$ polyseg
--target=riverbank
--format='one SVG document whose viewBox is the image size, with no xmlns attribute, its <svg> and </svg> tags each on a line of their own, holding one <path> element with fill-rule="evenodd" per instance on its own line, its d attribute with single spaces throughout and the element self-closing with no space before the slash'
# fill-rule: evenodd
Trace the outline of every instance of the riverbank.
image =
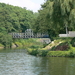
<svg viewBox="0 0 75 75">
<path fill-rule="evenodd" d="M 14 44 L 18 47 L 23 48 L 24 47 L 26 49 L 34 47 L 38 47 L 37 48 L 39 47 L 42 48 L 43 47 L 43 43 L 41 39 L 39 38 L 40 39 L 35 38 L 31 38 L 29 39 L 18 39 L 14 40 Z"/>
<path fill-rule="evenodd" d="M 53 41 L 48 45 L 46 47 L 42 48 L 38 47 L 40 48 L 28 48 L 28 53 L 32 55 L 38 56 L 42 56 L 53 57 L 75 57 L 75 47 L 72 46 L 73 42 L 72 44 L 73 39 L 71 38 L 59 38 L 61 39 L 57 39 Z"/>
<path fill-rule="evenodd" d="M 34 55 L 37 56 L 41 56 L 54 57 L 75 57 L 75 42 L 74 44 L 75 38 L 57 38 L 49 44 L 46 43 L 42 40 L 46 40 L 42 38 L 31 38 L 29 39 L 14 39 L 12 44 L 12 48 L 20 48 L 27 49 L 28 54 Z M 0 43 L 0 48 L 2 49 L 5 47 L 1 44 Z"/>
<path fill-rule="evenodd" d="M 38 47 L 42 48 L 43 46 L 43 41 L 40 37 L 39 39 L 37 38 L 31 38 L 29 39 L 13 39 L 12 45 L 11 48 L 25 48 L 25 49 L 35 46 L 33 47 Z M 0 48 L 4 48 L 4 45 L 0 44 Z"/>
</svg>

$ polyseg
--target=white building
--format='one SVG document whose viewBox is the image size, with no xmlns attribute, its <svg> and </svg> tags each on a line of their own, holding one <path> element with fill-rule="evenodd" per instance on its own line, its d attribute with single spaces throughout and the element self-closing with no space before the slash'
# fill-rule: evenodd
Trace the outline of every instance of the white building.
<svg viewBox="0 0 75 75">
<path fill-rule="evenodd" d="M 67 34 L 59 34 L 59 37 L 75 37 L 75 31 L 69 31 L 69 33 Z"/>
</svg>

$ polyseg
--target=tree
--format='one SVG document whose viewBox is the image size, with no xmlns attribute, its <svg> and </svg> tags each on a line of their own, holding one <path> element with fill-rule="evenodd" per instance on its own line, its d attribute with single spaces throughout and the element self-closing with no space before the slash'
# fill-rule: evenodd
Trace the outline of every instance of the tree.
<svg viewBox="0 0 75 75">
<path fill-rule="evenodd" d="M 51 37 L 58 36 L 59 33 L 65 33 L 65 26 L 69 27 L 68 28 L 68 30 L 75 30 L 75 21 L 74 23 L 75 17 L 75 4 L 74 6 L 75 1 L 73 0 L 46 0 L 46 2 L 45 3 L 41 5 L 41 10 L 39 10 L 39 15 L 37 19 L 35 24 L 37 25 L 34 27 L 38 27 L 34 29 L 37 31 L 49 32 L 47 33 L 50 34 Z"/>
<path fill-rule="evenodd" d="M 6 49 L 6 47 L 9 47 L 10 48 L 12 44 L 12 36 L 8 34 L 4 33 L 0 33 L 0 43 L 2 43 Z"/>
<path fill-rule="evenodd" d="M 14 32 L 25 32 L 26 28 L 27 29 L 33 28 L 32 27 L 34 24 L 34 20 L 36 15 L 32 12 L 34 11 L 28 10 L 26 8 L 22 8 L 17 6 L 13 6 L 8 4 L 2 3 L 0 3 L 0 42 L 6 47 L 10 45 L 11 45 L 12 39 L 12 38 L 9 34 L 9 33 Z"/>
<path fill-rule="evenodd" d="M 8 4 L 0 3 L 0 28 L 2 26 L 3 28 L 4 26 L 8 33 L 11 32 L 18 32 L 22 31 L 23 32 L 27 29 L 32 28 L 32 26 L 34 23 L 33 19 L 34 21 L 34 15 L 33 11 L 29 10 L 24 9 L 26 8 L 22 8 L 17 6 L 13 6 Z"/>
</svg>

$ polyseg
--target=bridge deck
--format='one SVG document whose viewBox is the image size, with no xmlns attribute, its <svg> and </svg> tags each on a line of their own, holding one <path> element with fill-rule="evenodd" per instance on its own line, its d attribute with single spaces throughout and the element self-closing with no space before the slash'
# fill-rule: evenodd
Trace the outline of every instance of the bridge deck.
<svg viewBox="0 0 75 75">
<path fill-rule="evenodd" d="M 36 33 L 38 34 L 32 34 L 20 33 L 10 33 L 11 36 L 12 34 L 12 38 L 48 38 L 50 37 L 46 34 Z"/>
</svg>

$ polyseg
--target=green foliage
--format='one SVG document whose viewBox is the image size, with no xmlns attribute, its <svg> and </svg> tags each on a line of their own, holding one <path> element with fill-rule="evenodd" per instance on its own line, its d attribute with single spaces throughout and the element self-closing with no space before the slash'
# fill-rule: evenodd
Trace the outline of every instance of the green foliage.
<svg viewBox="0 0 75 75">
<path fill-rule="evenodd" d="M 35 49 L 31 48 L 28 48 L 27 50 L 29 54 L 36 56 L 43 56 L 43 57 L 47 55 L 48 51 L 49 50 L 39 50 L 39 48 L 33 48 Z"/>
<path fill-rule="evenodd" d="M 29 46 L 31 47 L 29 48 L 36 49 L 40 47 L 36 45 L 32 45 L 33 46 Z"/>
<path fill-rule="evenodd" d="M 32 27 L 34 23 L 34 18 L 35 20 L 36 16 L 32 11 L 28 10 L 25 9 L 17 6 L 13 6 L 8 4 L 0 3 L 0 29 L 4 31 L 4 30 L 9 33 L 10 32 L 23 32 L 27 29 L 31 28 Z"/>
<path fill-rule="evenodd" d="M 31 50 L 33 51 L 29 54 L 36 56 L 37 56 L 38 52 L 38 50 Z"/>
<path fill-rule="evenodd" d="M 4 45 L 0 44 L 0 47 L 4 47 Z"/>
<path fill-rule="evenodd" d="M 49 44 L 44 43 L 43 44 L 43 48 L 44 48 Z"/>
<path fill-rule="evenodd" d="M 63 42 L 65 43 L 61 43 L 53 50 L 57 50 L 66 51 L 71 48 L 70 47 L 70 46 L 68 42 Z"/>
<path fill-rule="evenodd" d="M 47 56 L 48 50 L 42 50 L 40 51 L 39 49 L 38 55 L 40 56 L 44 56 L 42 57 Z"/>
<path fill-rule="evenodd" d="M 8 34 L 4 33 L 0 33 L 0 43 L 3 44 L 5 48 L 8 47 L 10 48 L 12 44 L 12 37 Z"/>
<path fill-rule="evenodd" d="M 19 42 L 15 42 L 15 43 L 17 46 L 18 47 L 23 47 L 22 43 Z"/>
<path fill-rule="evenodd" d="M 75 47 L 75 37 L 73 38 L 72 38 L 71 42 L 70 42 L 73 47 Z"/>
<path fill-rule="evenodd" d="M 53 46 L 50 50 L 50 51 L 54 51 L 56 47 L 57 46 Z"/>
<path fill-rule="evenodd" d="M 28 50 L 27 50 L 29 54 L 36 56 L 41 56 L 45 57 L 43 56 L 52 57 L 75 57 L 75 48 L 71 48 L 70 51 L 54 51 L 44 50 L 34 49 L 28 48 Z"/>
<path fill-rule="evenodd" d="M 51 50 L 47 50 L 47 49 L 41 49 L 39 46 L 38 47 L 35 45 L 30 47 L 30 48 L 27 49 L 28 53 L 32 55 L 35 55 L 35 56 L 48 56 L 48 57 L 75 57 L 75 47 L 73 47 L 71 46 L 70 41 L 71 38 L 65 39 L 65 38 L 64 39 L 57 39 L 57 40 L 54 40 L 53 44 L 56 44 L 52 46 L 52 42 L 50 46 L 52 46 Z M 64 47 L 64 45 L 67 45 L 68 47 L 66 48 Z M 59 49 L 61 45 L 62 46 L 62 49 Z M 64 49 L 63 51 L 62 49 Z M 56 47 L 59 47 L 59 48 Z M 57 51 L 56 48 L 57 48 Z M 67 41 L 69 41 L 67 42 Z M 61 42 L 61 43 L 60 43 Z M 64 48 L 65 48 L 65 49 Z M 52 50 L 52 51 L 51 51 Z"/>
<path fill-rule="evenodd" d="M 35 31 L 38 32 L 48 32 L 49 35 L 52 40 L 54 39 L 52 38 L 58 36 L 58 34 L 62 33 L 66 33 L 66 30 L 65 29 L 67 25 L 68 30 L 71 31 L 75 30 L 75 3 L 74 5 L 75 1 L 73 0 L 46 0 L 46 2 L 45 3 L 41 5 L 41 9 L 39 11 L 39 15 L 36 20 L 35 25 Z"/>
<path fill-rule="evenodd" d="M 12 37 L 7 33 L 16 32 L 25 32 L 26 28 L 27 29 L 33 28 L 32 27 L 34 24 L 34 20 L 36 17 L 35 13 L 31 12 L 33 11 L 27 10 L 24 8 L 22 8 L 17 6 L 13 6 L 8 4 L 2 3 L 0 3 L 0 41 L 5 47 L 9 45 L 9 43 L 10 45 L 12 41 Z M 21 45 L 19 42 L 16 44 Z M 24 45 L 24 42 L 21 43 Z"/>
<path fill-rule="evenodd" d="M 71 53 L 68 51 L 49 51 L 47 54 L 47 56 L 56 57 L 62 57 L 67 56 Z"/>
<path fill-rule="evenodd" d="M 28 53 L 32 55 L 38 56 L 42 56 L 45 57 L 43 56 L 52 57 L 75 57 L 75 47 L 72 47 L 71 43 L 70 45 L 71 38 L 57 38 L 57 40 L 54 40 L 53 44 L 54 44 L 56 45 L 53 45 L 52 50 L 53 51 L 49 50 L 45 49 L 41 49 L 40 46 L 34 45 L 33 45 L 29 48 L 27 48 Z M 62 46 L 64 45 L 68 45 L 70 47 L 64 51 L 63 49 L 63 51 L 61 50 L 54 51 L 55 50 L 57 46 Z M 50 46 L 52 46 L 52 43 L 51 44 Z M 61 42 L 61 43 L 60 44 L 60 42 Z M 63 48 L 64 48 L 65 47 L 63 47 Z"/>
<path fill-rule="evenodd" d="M 45 50 L 33 49 L 28 48 L 28 50 L 27 50 L 29 54 L 36 56 L 42 56 L 45 57 L 43 56 L 54 57 L 75 57 L 75 51 L 51 51 Z"/>
<path fill-rule="evenodd" d="M 20 47 L 30 48 L 34 49 L 35 47 L 36 49 L 40 47 L 41 49 L 43 46 L 43 44 L 42 43 L 37 41 L 39 39 L 35 39 L 32 38 L 28 39 L 14 39 L 14 43 Z"/>
</svg>

